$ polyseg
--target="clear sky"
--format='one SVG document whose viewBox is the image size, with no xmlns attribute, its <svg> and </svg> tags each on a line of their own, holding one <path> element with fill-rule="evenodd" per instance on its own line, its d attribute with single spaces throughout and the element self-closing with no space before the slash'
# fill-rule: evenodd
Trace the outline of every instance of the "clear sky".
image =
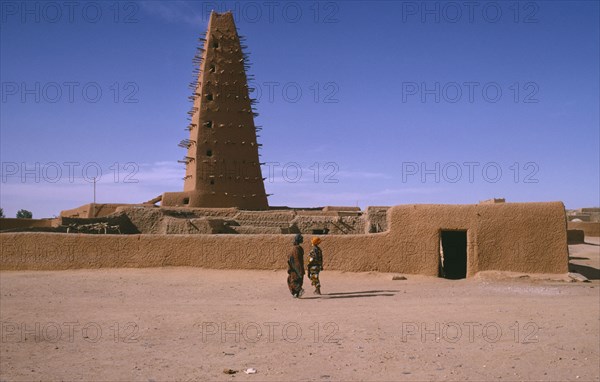
<svg viewBox="0 0 600 382">
<path fill-rule="evenodd" d="M 353 205 L 365 206 L 416 203 L 473 203 L 498 196 L 514 202 L 561 200 L 569 208 L 599 205 L 600 139 L 599 100 L 599 1 L 428 1 L 252 2 L 230 1 L 196 2 L 189 1 L 85 2 L 1 1 L 0 73 L 2 86 L 0 143 L 2 170 L 0 205 L 9 218 L 20 208 L 31 210 L 35 217 L 48 217 L 93 200 L 92 178 L 101 172 L 97 185 L 97 202 L 144 202 L 166 191 L 182 191 L 184 167 L 176 162 L 186 154 L 177 144 L 186 134 L 189 88 L 198 35 L 206 30 L 209 10 L 233 10 L 239 33 L 246 38 L 260 116 L 263 169 L 270 204 L 294 206 Z"/>
</svg>

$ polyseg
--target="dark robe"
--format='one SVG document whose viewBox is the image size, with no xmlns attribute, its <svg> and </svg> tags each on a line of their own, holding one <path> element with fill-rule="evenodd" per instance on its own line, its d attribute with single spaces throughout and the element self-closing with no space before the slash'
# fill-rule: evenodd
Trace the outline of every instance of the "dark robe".
<svg viewBox="0 0 600 382">
<path fill-rule="evenodd" d="M 287 281 L 290 292 L 294 295 L 299 293 L 302 288 L 303 283 L 304 271 L 304 252 L 303 248 L 299 245 L 294 245 L 288 259 L 288 277 Z"/>
</svg>

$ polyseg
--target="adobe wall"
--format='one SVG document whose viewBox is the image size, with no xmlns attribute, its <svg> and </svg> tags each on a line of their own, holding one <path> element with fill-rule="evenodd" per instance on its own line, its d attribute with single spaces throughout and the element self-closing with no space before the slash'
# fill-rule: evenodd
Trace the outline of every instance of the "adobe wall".
<svg viewBox="0 0 600 382">
<path fill-rule="evenodd" d="M 587 236 L 596 237 L 600 237 L 600 223 L 596 222 L 576 222 L 568 221 L 568 229 L 579 230 L 584 231 L 586 238 Z"/>
<path fill-rule="evenodd" d="M 5 230 L 19 228 L 44 227 L 53 227 L 58 224 L 56 219 L 38 219 L 16 218 L 0 218 L 0 230 Z"/>
<path fill-rule="evenodd" d="M 390 207 L 378 206 L 370 206 L 366 208 L 365 219 L 365 233 L 372 233 L 383 232 L 387 230 L 387 214 Z"/>
<path fill-rule="evenodd" d="M 203 207 L 226 208 L 235 206 L 241 209 L 254 210 L 265 210 L 269 207 L 266 204 L 266 197 L 264 194 L 261 198 L 257 197 L 247 197 L 244 195 L 235 196 L 223 193 L 216 193 L 209 191 L 193 191 L 173 192 L 166 192 L 162 194 L 162 206 L 171 207 Z"/>
<path fill-rule="evenodd" d="M 568 260 L 565 213 L 561 202 L 551 203 L 515 203 L 480 205 L 407 205 L 392 207 L 388 215 L 389 230 L 383 233 L 356 235 L 323 235 L 322 248 L 324 252 L 326 269 L 360 272 L 367 271 L 393 272 L 437 276 L 438 272 L 440 229 L 468 229 L 468 277 L 482 270 L 494 270 L 533 273 L 566 273 Z M 294 235 L 101 235 L 39 233 L 7 233 L 1 234 L 0 270 L 36 269 L 41 270 L 86 268 L 121 267 L 193 266 L 220 269 L 280 269 L 286 267 L 286 258 Z M 310 235 L 306 235 L 304 250 L 308 252 Z"/>
<path fill-rule="evenodd" d="M 169 207 L 144 208 L 136 207 L 118 207 L 117 212 L 125 213 L 133 225 L 139 230 L 135 233 L 150 234 L 179 233 L 200 234 L 234 233 L 251 234 L 312 233 L 314 229 L 322 230 L 327 229 L 330 234 L 353 234 L 365 232 L 365 222 L 361 212 L 333 211 L 276 210 L 260 211 L 251 211 L 234 208 L 203 208 Z M 185 220 L 198 218 L 212 220 L 216 223 L 213 230 L 196 229 Z M 166 223 L 170 224 L 189 225 L 188 229 L 172 231 L 163 227 Z M 385 220 L 385 210 L 381 217 Z M 218 226 L 217 222 L 221 222 L 221 227 Z"/>
<path fill-rule="evenodd" d="M 325 206 L 322 210 L 326 212 L 331 211 L 335 211 L 354 212 L 359 212 L 361 211 L 360 207 L 337 206 L 336 206 Z"/>
<path fill-rule="evenodd" d="M 132 207 L 136 206 L 155 207 L 151 205 L 135 204 L 126 204 L 104 203 L 89 203 L 73 209 L 61 211 L 60 216 L 62 217 L 85 218 L 89 218 L 104 217 L 116 212 L 118 208 L 123 207 Z"/>
<path fill-rule="evenodd" d="M 568 229 L 567 232 L 567 238 L 568 244 L 581 244 L 585 243 L 585 235 L 583 230 L 578 230 Z"/>
<path fill-rule="evenodd" d="M 568 221 L 572 221 L 578 219 L 579 221 L 600 223 L 600 208 L 596 207 L 589 208 L 582 208 L 575 210 L 567 210 L 567 217 Z"/>
<path fill-rule="evenodd" d="M 468 254 L 467 275 L 471 276 L 480 271 L 492 270 L 531 273 L 567 273 L 568 253 L 564 207 L 559 201 L 552 203 L 509 203 L 466 205 L 414 205 L 395 207 L 391 209 L 391 225 L 395 240 L 404 242 L 417 237 L 421 243 L 426 243 L 423 259 L 430 263 L 439 251 L 439 230 L 467 230 Z"/>
</svg>

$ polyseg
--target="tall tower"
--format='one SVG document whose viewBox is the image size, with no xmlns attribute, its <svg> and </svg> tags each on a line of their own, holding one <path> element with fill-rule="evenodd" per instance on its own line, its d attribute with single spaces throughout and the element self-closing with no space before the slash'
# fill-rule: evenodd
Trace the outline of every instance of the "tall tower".
<svg viewBox="0 0 600 382">
<path fill-rule="evenodd" d="M 191 83 L 193 94 L 189 97 L 193 102 L 193 106 L 189 113 L 189 139 L 182 140 L 179 145 L 187 150 L 187 155 L 179 162 L 185 163 L 184 192 L 163 193 L 162 206 L 217 207 L 238 207 L 243 209 L 262 210 L 269 208 L 260 167 L 257 138 L 254 118 L 257 114 L 253 111 L 245 70 L 248 66 L 247 57 L 243 51 L 231 11 L 221 14 L 212 11 L 206 35 L 199 39 L 202 45 L 193 60 L 196 65 L 197 81 Z"/>
</svg>

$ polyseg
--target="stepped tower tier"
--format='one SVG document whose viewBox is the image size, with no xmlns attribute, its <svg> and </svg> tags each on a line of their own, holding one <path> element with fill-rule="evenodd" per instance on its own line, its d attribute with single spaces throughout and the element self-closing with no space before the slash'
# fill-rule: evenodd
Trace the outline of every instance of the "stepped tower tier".
<svg viewBox="0 0 600 382">
<path fill-rule="evenodd" d="M 179 145 L 187 150 L 187 154 L 180 162 L 186 165 L 183 192 L 171 192 L 163 194 L 162 206 L 215 207 L 238 207 L 243 209 L 260 210 L 269 209 L 260 165 L 257 138 L 257 128 L 254 123 L 255 112 L 250 98 L 246 71 L 248 64 L 231 12 L 220 14 L 212 11 L 206 35 L 200 38 L 200 47 L 193 61 L 197 66 L 197 80 L 190 84 L 193 93 L 190 97 L 194 104 L 189 112 L 189 139 L 182 140 Z"/>
</svg>

